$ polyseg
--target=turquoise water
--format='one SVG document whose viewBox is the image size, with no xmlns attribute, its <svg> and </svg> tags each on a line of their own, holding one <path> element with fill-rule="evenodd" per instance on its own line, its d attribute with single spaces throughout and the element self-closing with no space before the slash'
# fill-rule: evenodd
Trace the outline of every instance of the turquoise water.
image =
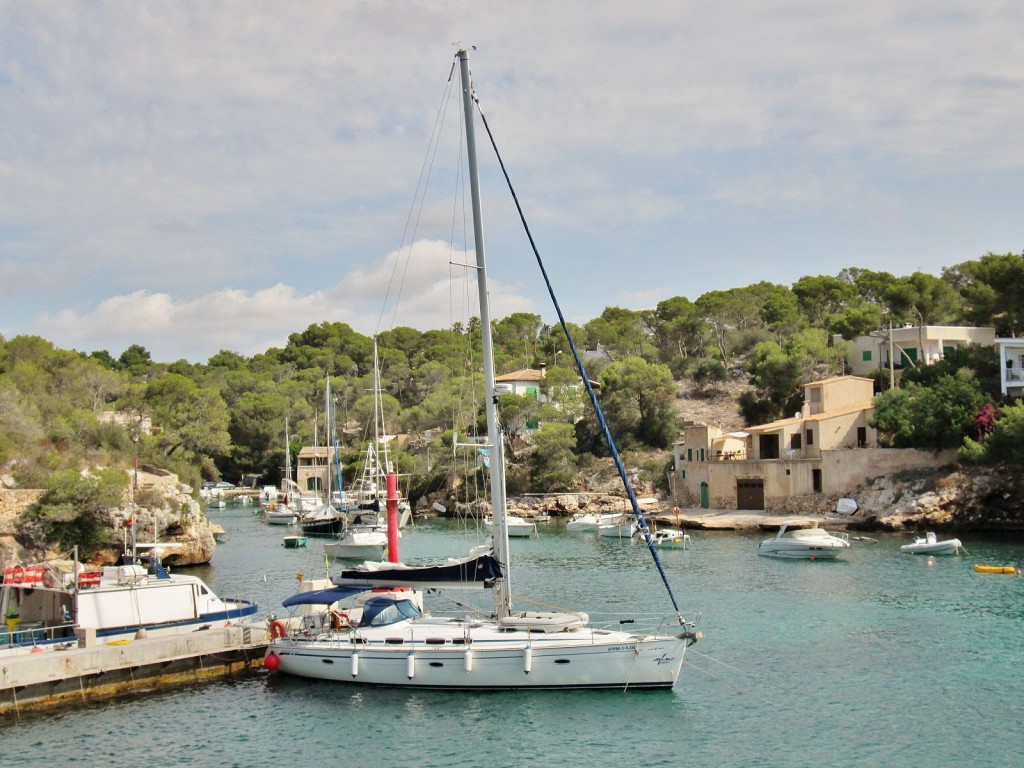
<svg viewBox="0 0 1024 768">
<path fill-rule="evenodd" d="M 877 543 L 856 542 L 842 562 L 789 562 L 757 557 L 759 535 L 696 533 L 691 550 L 661 553 L 673 588 L 686 616 L 699 615 L 704 639 L 690 650 L 679 683 L 672 692 L 453 693 L 368 689 L 293 679 L 262 672 L 238 679 L 4 722 L 0 727 L 5 752 L 24 764 L 112 765 L 128 762 L 175 766 L 247 766 L 277 764 L 464 766 L 559 766 L 568 764 L 730 766 L 953 765 L 1024 765 L 1024 744 L 1017 733 L 1024 714 L 1024 578 L 974 573 L 974 562 L 1022 565 L 1024 541 L 964 537 L 970 556 L 934 558 L 904 555 L 897 548 L 908 539 L 882 536 Z M 619 612 L 668 613 L 671 606 L 644 547 L 566 532 L 550 523 L 536 540 L 514 540 L 513 591 L 550 605 L 588 610 L 599 620 Z M 314 539 L 307 550 L 284 550 L 284 527 L 260 525 L 249 506 L 210 512 L 232 537 L 219 546 L 212 565 L 187 571 L 204 577 L 220 595 L 245 594 L 272 608 L 292 592 L 297 574 L 322 575 L 325 563 Z M 455 555 L 478 540 L 443 521 L 420 525 L 402 538 L 403 560 Z"/>
</svg>

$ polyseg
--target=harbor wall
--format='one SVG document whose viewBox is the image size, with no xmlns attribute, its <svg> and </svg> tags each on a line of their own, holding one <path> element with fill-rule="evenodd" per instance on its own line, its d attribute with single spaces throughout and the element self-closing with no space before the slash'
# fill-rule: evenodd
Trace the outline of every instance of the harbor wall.
<svg viewBox="0 0 1024 768">
<path fill-rule="evenodd" d="M 137 639 L 125 644 L 109 644 L 32 652 L 14 656 L 0 656 L 0 719 L 18 718 L 24 712 L 54 709 L 107 698 L 127 696 L 224 677 L 232 677 L 262 666 L 264 653 L 269 641 L 266 629 L 260 625 L 238 625 L 231 627 L 150 639 Z"/>
</svg>

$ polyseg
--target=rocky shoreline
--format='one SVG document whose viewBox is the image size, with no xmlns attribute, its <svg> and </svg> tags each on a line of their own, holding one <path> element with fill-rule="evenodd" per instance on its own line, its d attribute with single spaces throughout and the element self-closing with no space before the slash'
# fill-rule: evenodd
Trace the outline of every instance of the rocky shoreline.
<svg viewBox="0 0 1024 768">
<path fill-rule="evenodd" d="M 837 498 L 819 497 L 792 499 L 783 509 L 756 511 L 683 507 L 674 515 L 671 502 L 654 496 L 650 489 L 640 488 L 641 506 L 648 515 L 662 524 L 674 524 L 687 529 L 727 530 L 774 529 L 785 519 L 800 518 L 827 520 L 831 527 L 860 531 L 891 532 L 932 530 L 946 532 L 995 531 L 1024 531 L 1024 491 L 1021 472 L 1012 468 L 969 468 L 949 466 L 881 475 L 870 479 L 846 496 L 857 501 L 858 509 L 854 514 L 842 515 L 835 512 Z M 628 502 L 619 492 L 587 492 L 524 496 L 509 498 L 509 513 L 526 518 L 547 514 L 556 517 L 569 517 L 577 513 L 630 512 Z M 490 514 L 489 504 L 452 505 L 445 515 L 475 517 Z M 425 499 L 418 512 L 430 512 Z"/>
</svg>

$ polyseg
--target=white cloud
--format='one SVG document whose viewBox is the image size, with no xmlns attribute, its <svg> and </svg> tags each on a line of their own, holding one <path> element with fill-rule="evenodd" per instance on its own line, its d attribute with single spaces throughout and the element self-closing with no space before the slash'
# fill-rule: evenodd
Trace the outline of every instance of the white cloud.
<svg viewBox="0 0 1024 768">
<path fill-rule="evenodd" d="M 135 342 L 194 358 L 188 347 L 258 351 L 263 339 L 282 340 L 308 323 L 334 319 L 376 327 L 395 250 L 450 70 L 455 41 L 478 46 L 472 62 L 478 93 L 543 250 L 550 248 L 569 315 L 596 317 L 622 290 L 621 264 L 628 259 L 630 290 L 696 297 L 705 290 L 781 277 L 811 260 L 822 274 L 887 253 L 877 268 L 933 271 L 999 249 L 1018 229 L 1024 147 L 1016 137 L 1024 120 L 1019 42 L 1024 33 L 1024 5 L 1012 3 L 771 0 L 571 3 L 408 0 L 400 4 L 351 2 L 199 3 L 67 2 L 0 5 L 0 333 L 67 333 L 102 348 Z M 421 251 L 408 267 L 402 301 L 419 321 L 442 327 L 451 321 L 444 241 L 452 228 L 452 211 L 428 202 L 412 235 Z M 488 241 L 495 258 L 496 314 L 532 307 L 520 268 L 508 264 L 522 249 L 490 187 L 484 194 Z M 286 323 L 263 334 L 258 307 L 287 299 Z M 436 179 L 451 158 L 441 149 L 428 165 Z M 452 101 L 445 122 L 457 126 L 460 107 Z M 665 269 L 695 255 L 694 269 Z M 167 337 L 136 338 L 146 327 Z"/>
</svg>

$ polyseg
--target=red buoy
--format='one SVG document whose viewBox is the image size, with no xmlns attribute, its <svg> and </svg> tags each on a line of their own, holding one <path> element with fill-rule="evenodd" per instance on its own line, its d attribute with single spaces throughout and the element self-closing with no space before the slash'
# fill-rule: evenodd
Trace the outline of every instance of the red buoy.
<svg viewBox="0 0 1024 768">
<path fill-rule="evenodd" d="M 268 653 L 264 660 L 264 667 L 270 671 L 274 671 L 278 669 L 280 662 L 280 657 L 274 653 Z"/>
</svg>

